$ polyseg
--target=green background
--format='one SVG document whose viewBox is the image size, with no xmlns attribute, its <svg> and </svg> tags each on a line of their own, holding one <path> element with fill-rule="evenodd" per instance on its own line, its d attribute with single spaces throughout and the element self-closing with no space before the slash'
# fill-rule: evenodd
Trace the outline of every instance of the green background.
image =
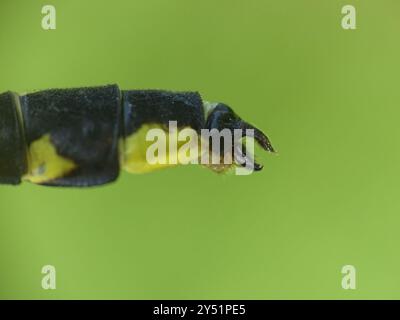
<svg viewBox="0 0 400 320">
<path fill-rule="evenodd" d="M 267 132 L 280 155 L 270 156 L 259 153 L 259 160 L 265 164 L 264 171 L 249 176 L 217 175 L 199 166 L 184 166 L 144 175 L 122 174 L 118 182 L 109 186 L 84 190 L 47 188 L 28 184 L 0 187 L 0 298 L 84 298 L 185 299 L 400 298 L 400 199 L 399 194 L 400 152 L 398 147 L 400 106 L 399 76 L 400 72 L 400 4 L 398 0 L 361 1 L 307 0 L 298 1 L 236 0 L 144 0 L 138 1 L 0 0 L 0 91 L 24 92 L 55 87 L 71 87 L 117 83 L 124 89 L 147 88 L 200 91 L 205 100 L 228 102 L 242 117 Z M 41 27 L 41 7 L 51 3 L 57 8 L 57 31 L 44 31 Z M 341 7 L 347 4 L 355 5 L 357 10 L 357 30 L 342 30 L 341 25 Z M 47 264 L 55 265 L 57 272 L 57 290 L 41 289 L 41 267 Z M 349 263 L 357 269 L 357 290 L 343 290 L 341 268 Z"/>
</svg>

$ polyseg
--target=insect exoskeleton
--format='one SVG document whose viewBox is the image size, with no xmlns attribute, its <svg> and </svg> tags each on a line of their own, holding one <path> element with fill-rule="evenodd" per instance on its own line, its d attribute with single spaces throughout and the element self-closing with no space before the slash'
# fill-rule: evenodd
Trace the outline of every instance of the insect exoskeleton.
<svg viewBox="0 0 400 320">
<path fill-rule="evenodd" d="M 230 107 L 221 103 L 204 102 L 198 92 L 173 92 L 161 90 L 120 90 L 117 85 L 65 89 L 51 89 L 22 95 L 12 92 L 0 94 L 0 184 L 19 184 L 22 180 L 43 185 L 81 187 L 100 185 L 116 180 L 121 168 L 132 173 L 142 173 L 177 164 L 168 162 L 160 164 L 149 163 L 146 152 L 150 142 L 145 138 L 150 129 L 157 129 L 167 132 L 171 121 L 177 124 L 177 130 L 189 129 L 198 134 L 199 140 L 204 140 L 203 130 L 227 131 L 233 133 L 229 139 L 236 140 L 246 135 L 246 129 L 252 130 L 254 139 L 267 151 L 275 152 L 266 136 L 258 129 L 239 118 Z M 234 160 L 230 165 L 222 162 L 207 164 L 200 162 L 218 173 L 234 166 L 244 166 L 247 160 L 252 158 L 245 149 L 238 153 L 235 149 L 236 143 L 231 143 L 230 150 L 222 150 L 223 154 L 230 153 L 235 155 Z M 227 136 L 217 136 L 218 147 L 225 144 L 221 143 Z M 253 161 L 255 170 L 259 170 L 263 167 Z M 233 134 L 234 130 L 242 130 L 240 137 Z M 207 152 L 214 153 L 215 149 L 210 146 Z M 206 140 L 215 138 L 212 134 Z"/>
</svg>

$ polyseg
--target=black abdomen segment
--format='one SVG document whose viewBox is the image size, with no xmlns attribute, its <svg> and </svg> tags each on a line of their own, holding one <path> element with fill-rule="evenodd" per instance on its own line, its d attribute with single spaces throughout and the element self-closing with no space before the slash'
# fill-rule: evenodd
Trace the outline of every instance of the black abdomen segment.
<svg viewBox="0 0 400 320">
<path fill-rule="evenodd" d="M 199 94 L 191 92 L 181 93 L 153 90 L 142 90 L 122 91 L 115 85 L 101 87 L 47 90 L 20 96 L 7 93 L 0 95 L 0 183 L 9 183 L 18 184 L 23 176 L 30 175 L 30 181 L 41 184 L 55 186 L 90 186 L 99 185 L 114 181 L 118 176 L 120 169 L 120 158 L 119 141 L 134 133 L 144 124 L 168 125 L 168 121 L 174 120 L 178 122 L 178 126 L 188 126 L 198 131 L 205 125 L 202 100 Z M 35 175 L 45 175 L 47 170 L 51 179 L 35 180 Z M 22 113 L 19 117 L 19 107 Z M 51 162 L 45 160 L 51 158 Z"/>
<path fill-rule="evenodd" d="M 0 95 L 0 184 L 19 184 L 21 180 L 21 176 L 27 171 L 27 157 L 21 118 L 18 103 L 18 95 L 11 92 L 7 92 Z"/>
<path fill-rule="evenodd" d="M 129 91 L 122 91 L 124 115 L 124 125 L 126 137 L 135 132 L 144 124 L 149 124 L 153 123 L 168 127 L 170 121 L 177 121 L 179 127 L 190 127 L 198 132 L 203 128 L 205 123 L 202 99 L 197 92 L 172 92 L 157 90 L 131 90 Z"/>
<path fill-rule="evenodd" d="M 26 140 L 28 148 L 34 142 L 46 135 L 50 135 L 50 139 L 58 155 L 74 162 L 74 168 L 64 176 L 45 182 L 46 185 L 65 186 L 88 186 L 102 184 L 113 181 L 118 177 L 119 168 L 118 138 L 121 128 L 120 124 L 121 110 L 120 92 L 116 84 L 111 86 L 73 89 L 59 89 L 42 91 L 26 95 L 21 97 L 21 106 L 24 123 Z"/>
</svg>

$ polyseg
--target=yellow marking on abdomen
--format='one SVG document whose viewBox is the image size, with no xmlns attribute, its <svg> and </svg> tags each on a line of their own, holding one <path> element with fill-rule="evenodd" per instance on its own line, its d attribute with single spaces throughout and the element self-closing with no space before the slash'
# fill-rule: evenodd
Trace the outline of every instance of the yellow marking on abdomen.
<svg viewBox="0 0 400 320">
<path fill-rule="evenodd" d="M 31 143 L 29 148 L 28 173 L 23 178 L 23 180 L 38 184 L 47 182 L 64 176 L 76 168 L 76 164 L 71 160 L 63 157 L 58 154 L 55 147 L 52 143 L 50 138 L 50 134 L 46 134 L 39 139 Z"/>
<path fill-rule="evenodd" d="M 174 159 L 178 159 L 180 151 L 180 147 L 186 143 L 185 141 L 178 141 L 176 150 L 178 154 L 169 154 L 169 147 L 170 143 L 169 138 L 169 133 L 163 125 L 155 124 L 146 124 L 141 126 L 139 130 L 127 137 L 124 141 L 120 141 L 121 155 L 121 167 L 129 173 L 145 173 L 160 169 L 175 166 L 180 163 L 171 163 L 170 159 L 174 156 Z M 155 141 L 146 141 L 146 135 L 150 129 L 161 129 L 165 134 L 165 140 L 157 141 L 166 145 L 166 154 L 159 154 L 158 158 L 161 163 L 152 164 L 147 161 L 146 154 L 149 147 L 155 143 Z M 179 130 L 187 129 L 189 128 L 182 128 Z"/>
</svg>

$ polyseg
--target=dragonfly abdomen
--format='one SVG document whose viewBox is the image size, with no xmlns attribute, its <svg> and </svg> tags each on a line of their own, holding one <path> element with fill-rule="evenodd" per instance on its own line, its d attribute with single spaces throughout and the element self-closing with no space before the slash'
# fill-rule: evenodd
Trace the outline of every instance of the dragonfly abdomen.
<svg viewBox="0 0 400 320">
<path fill-rule="evenodd" d="M 5 132 L 0 138 L 0 182 L 18 184 L 21 179 L 35 183 L 53 186 L 88 186 L 105 184 L 117 180 L 121 165 L 133 173 L 137 154 L 131 155 L 129 149 L 138 154 L 137 147 L 131 143 L 139 144 L 135 136 L 143 125 L 167 126 L 170 120 L 178 121 L 179 126 L 191 127 L 198 132 L 205 124 L 202 100 L 199 94 L 194 92 L 179 93 L 159 90 L 140 90 L 120 91 L 117 85 L 108 86 L 68 89 L 54 89 L 41 91 L 20 96 L 15 93 L 6 93 L 0 96 L 1 130 Z"/>
<path fill-rule="evenodd" d="M 176 160 L 177 151 L 169 148 L 162 154 L 161 161 L 153 163 L 147 159 L 147 152 L 150 148 L 147 136 L 151 129 L 161 130 L 165 135 L 164 145 L 170 145 L 170 123 L 175 123 L 177 133 L 188 129 L 195 138 L 194 151 L 200 143 L 201 151 L 193 154 L 194 163 L 200 163 L 198 158 L 202 155 L 213 155 L 213 162 L 203 161 L 202 156 L 201 164 L 216 172 L 224 172 L 235 166 L 242 166 L 257 171 L 263 169 L 242 146 L 242 137 L 251 135 L 265 151 L 274 152 L 267 136 L 255 127 L 244 121 L 228 106 L 222 103 L 211 103 L 203 101 L 198 92 L 173 92 L 161 90 L 133 90 L 121 91 L 117 85 L 64 89 L 52 89 L 21 95 L 11 92 L 0 94 L 0 184 L 18 184 L 23 180 L 42 185 L 82 187 L 100 185 L 116 180 L 121 169 L 134 173 L 142 173 L 178 164 Z M 226 155 L 235 160 L 226 162 Z M 205 137 L 201 134 L 207 130 Z M 234 134 L 239 129 L 239 135 Z M 203 142 L 207 142 L 204 149 Z"/>
</svg>

